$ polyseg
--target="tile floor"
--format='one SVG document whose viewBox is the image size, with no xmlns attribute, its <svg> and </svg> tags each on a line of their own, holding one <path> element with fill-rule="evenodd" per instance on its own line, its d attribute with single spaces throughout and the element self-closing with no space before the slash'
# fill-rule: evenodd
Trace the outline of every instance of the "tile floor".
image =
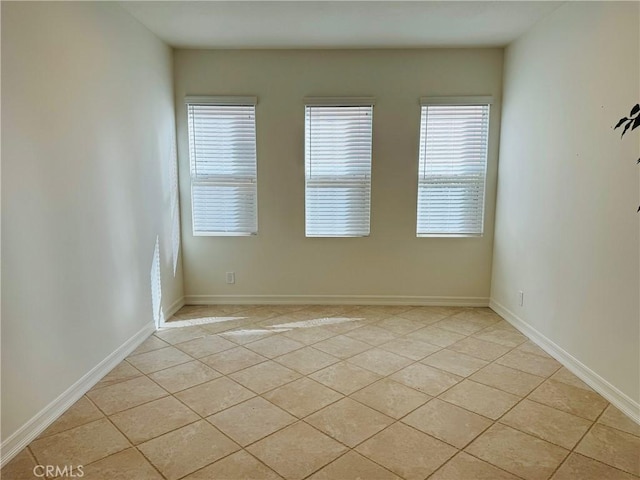
<svg viewBox="0 0 640 480">
<path fill-rule="evenodd" d="M 85 479 L 176 480 L 322 480 L 423 480 L 516 480 L 630 480 L 640 475 L 640 428 L 493 312 L 484 308 L 309 306 L 186 306 L 173 319 L 208 323 L 161 330 L 149 338 L 2 470 L 3 480 L 32 479 L 35 464 L 82 465 Z"/>
</svg>

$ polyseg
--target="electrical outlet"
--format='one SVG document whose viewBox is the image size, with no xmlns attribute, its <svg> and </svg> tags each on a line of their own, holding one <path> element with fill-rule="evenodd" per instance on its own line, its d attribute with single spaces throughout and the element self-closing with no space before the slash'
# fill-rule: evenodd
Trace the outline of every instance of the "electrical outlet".
<svg viewBox="0 0 640 480">
<path fill-rule="evenodd" d="M 226 275 L 226 283 L 229 284 L 235 284 L 235 272 L 227 272 Z"/>
<path fill-rule="evenodd" d="M 519 291 L 518 293 L 518 297 L 519 305 L 520 306 L 522 307 L 524 304 L 524 293 L 523 291 Z"/>
</svg>

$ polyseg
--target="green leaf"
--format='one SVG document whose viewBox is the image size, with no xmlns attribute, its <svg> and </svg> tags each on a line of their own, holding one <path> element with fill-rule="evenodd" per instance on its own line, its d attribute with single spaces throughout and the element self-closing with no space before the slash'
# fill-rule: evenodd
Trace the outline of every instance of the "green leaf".
<svg viewBox="0 0 640 480">
<path fill-rule="evenodd" d="M 620 119 L 614 128 L 615 129 L 616 129 L 622 125 L 625 121 L 630 120 L 626 117 L 624 117 Z"/>
</svg>

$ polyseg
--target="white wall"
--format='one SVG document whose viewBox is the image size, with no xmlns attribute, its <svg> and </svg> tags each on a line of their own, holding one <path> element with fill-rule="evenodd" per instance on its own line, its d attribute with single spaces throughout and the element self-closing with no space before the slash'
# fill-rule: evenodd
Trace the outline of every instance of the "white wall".
<svg viewBox="0 0 640 480">
<path fill-rule="evenodd" d="M 623 140 L 613 127 L 640 99 L 639 7 L 637 3 L 569 2 L 543 20 L 506 50 L 505 64 L 502 133 L 501 139 L 497 214 L 491 299 L 502 305 L 636 402 L 640 401 L 640 299 L 639 214 L 640 168 L 635 164 L 640 154 L 640 129 L 627 134 Z M 524 307 L 518 305 L 517 290 L 525 291 Z"/>
<path fill-rule="evenodd" d="M 171 248 L 170 191 L 170 165 L 174 126 L 171 50 L 114 3 L 46 3 L 2 2 L 2 440 L 6 438 L 152 320 L 149 276 L 156 235 L 160 235 L 164 308 L 182 295 L 181 272 L 174 279 Z"/>
<path fill-rule="evenodd" d="M 345 295 L 452 297 L 447 303 L 465 300 L 488 301 L 490 287 L 502 69 L 502 49 L 438 49 L 434 50 L 350 50 L 244 51 L 175 50 L 174 57 L 184 252 L 185 291 L 188 301 L 211 300 L 210 295 L 272 296 Z M 481 238 L 419 238 L 415 236 L 419 126 L 419 97 L 441 95 L 494 95 L 496 102 L 492 110 L 487 185 L 485 235 Z M 186 110 L 183 101 L 185 95 L 257 95 L 258 209 L 259 234 L 254 237 L 196 237 L 192 236 Z M 304 238 L 304 96 L 375 96 L 373 143 L 371 234 L 369 238 Z M 225 284 L 226 271 L 236 271 L 236 285 Z"/>
</svg>

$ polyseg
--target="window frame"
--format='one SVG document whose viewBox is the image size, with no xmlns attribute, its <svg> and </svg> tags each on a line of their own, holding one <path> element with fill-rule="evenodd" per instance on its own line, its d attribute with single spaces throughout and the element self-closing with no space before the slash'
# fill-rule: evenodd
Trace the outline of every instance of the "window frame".
<svg viewBox="0 0 640 480">
<path fill-rule="evenodd" d="M 493 97 L 489 95 L 484 95 L 480 96 L 454 96 L 432 97 L 420 97 L 420 104 L 419 138 L 418 145 L 418 176 L 416 196 L 416 238 L 480 238 L 484 236 L 486 212 L 486 194 L 487 174 L 489 159 L 489 149 L 491 129 L 491 108 L 493 104 Z M 450 232 L 441 232 L 423 233 L 419 231 L 420 223 L 420 206 L 420 195 L 421 181 L 420 177 L 423 140 L 422 135 L 423 127 L 422 123 L 423 113 L 423 109 L 432 106 L 450 106 L 454 107 L 458 106 L 462 107 L 467 106 L 487 106 L 487 127 L 485 143 L 485 154 L 482 187 L 482 209 L 480 223 L 480 231 L 468 233 Z M 425 136 L 424 140 L 425 151 L 427 146 L 426 130 L 427 126 L 425 124 Z M 425 167 L 427 160 L 425 157 Z"/>
<path fill-rule="evenodd" d="M 256 236 L 258 233 L 258 197 L 257 184 L 258 180 L 257 161 L 257 123 L 256 114 L 258 99 L 254 96 L 195 96 L 189 95 L 184 98 L 187 114 L 187 131 L 188 141 L 189 163 L 190 196 L 191 206 L 192 235 L 206 237 L 241 237 Z M 192 149 L 192 133 L 190 127 L 190 107 L 194 105 L 197 106 L 218 106 L 241 107 L 253 107 L 253 125 L 255 152 L 255 175 L 250 182 L 240 182 L 244 184 L 253 184 L 255 189 L 254 220 L 255 230 L 248 232 L 210 231 L 202 231 L 196 230 L 194 199 L 194 186 L 199 184 L 202 185 L 222 185 L 226 183 L 218 180 L 198 180 L 194 174 L 196 160 L 194 157 Z"/>
<path fill-rule="evenodd" d="M 304 102 L 304 171 L 305 193 L 304 199 L 305 203 L 305 238 L 364 238 L 370 236 L 371 228 L 371 201 L 372 177 L 373 155 L 373 114 L 375 103 L 375 97 L 363 96 L 365 97 L 305 97 Z M 336 234 L 326 233 L 314 234 L 310 233 L 307 227 L 308 221 L 308 203 L 307 199 L 308 185 L 309 180 L 307 176 L 308 162 L 309 160 L 307 156 L 309 135 L 307 131 L 307 108 L 322 108 L 324 107 L 330 108 L 351 107 L 369 107 L 371 117 L 370 122 L 369 153 L 369 168 L 368 173 L 365 177 L 363 182 L 368 190 L 367 219 L 367 224 L 366 233 L 358 234 L 350 234 L 342 233 Z M 355 182 L 362 181 L 354 175 L 326 175 L 326 182 L 340 185 L 340 178 L 343 183 L 349 183 L 349 178 L 352 178 L 351 182 Z"/>
</svg>

